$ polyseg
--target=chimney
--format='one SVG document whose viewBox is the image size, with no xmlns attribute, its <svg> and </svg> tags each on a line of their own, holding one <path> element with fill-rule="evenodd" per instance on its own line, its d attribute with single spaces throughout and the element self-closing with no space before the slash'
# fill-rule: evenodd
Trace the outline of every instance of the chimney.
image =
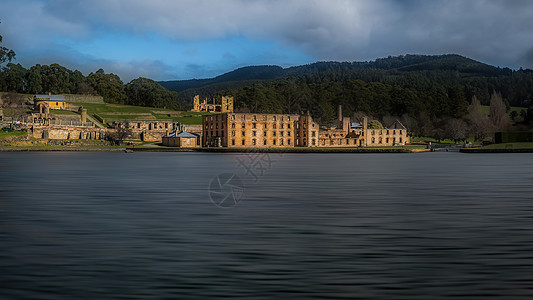
<svg viewBox="0 0 533 300">
<path fill-rule="evenodd" d="M 338 120 L 341 125 L 342 123 L 342 106 L 340 105 L 338 105 Z"/>
</svg>

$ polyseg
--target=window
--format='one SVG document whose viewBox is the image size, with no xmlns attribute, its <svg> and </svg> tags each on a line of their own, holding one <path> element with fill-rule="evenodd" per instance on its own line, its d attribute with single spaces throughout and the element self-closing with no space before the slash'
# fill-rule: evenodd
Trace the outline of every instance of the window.
<svg viewBox="0 0 533 300">
<path fill-rule="evenodd" d="M 290 129 L 291 128 L 291 124 L 289 124 L 291 123 L 287 124 L 287 128 Z"/>
<path fill-rule="evenodd" d="M 399 138 L 399 143 L 402 143 L 402 137 Z"/>
<path fill-rule="evenodd" d="M 254 145 L 255 147 L 256 143 L 256 139 L 252 139 L 252 145 Z"/>
<path fill-rule="evenodd" d="M 386 132 L 387 136 L 389 134 L 389 130 L 387 130 Z"/>
<path fill-rule="evenodd" d="M 264 124 L 264 129 L 267 129 L 267 124 Z"/>
<path fill-rule="evenodd" d="M 242 126 L 242 128 L 245 128 L 245 123 L 243 121 Z"/>
<path fill-rule="evenodd" d="M 256 131 L 252 131 L 252 136 L 256 137 L 254 136 L 256 136 Z"/>
<path fill-rule="evenodd" d="M 253 115 L 253 119 L 252 117 L 253 121 L 257 121 L 257 119 L 256 115 Z"/>
<path fill-rule="evenodd" d="M 289 130 L 287 133 L 287 136 L 291 136 L 291 132 Z"/>
<path fill-rule="evenodd" d="M 276 116 L 273 116 L 273 121 L 276 121 Z"/>
<path fill-rule="evenodd" d="M 245 145 L 245 141 L 246 140 L 242 139 L 242 145 Z"/>
<path fill-rule="evenodd" d="M 280 136 L 283 137 L 284 136 L 284 132 L 282 131 L 280 131 Z"/>
<path fill-rule="evenodd" d="M 288 146 L 289 145 L 291 144 L 291 140 L 289 138 L 287 141 Z"/>
<path fill-rule="evenodd" d="M 275 138 L 276 135 L 276 131 L 273 131 L 272 133 Z"/>
<path fill-rule="evenodd" d="M 280 139 L 280 145 L 281 145 L 285 144 L 283 143 L 283 139 Z"/>
<path fill-rule="evenodd" d="M 257 124 L 256 123 L 252 123 L 252 128 L 255 129 Z"/>
<path fill-rule="evenodd" d="M 276 145 L 276 139 L 273 139 L 273 145 Z"/>
<path fill-rule="evenodd" d="M 264 135 L 266 138 L 267 134 L 267 131 L 264 131 L 263 133 L 263 137 Z"/>
<path fill-rule="evenodd" d="M 231 120 L 235 120 L 235 115 L 231 115 Z"/>
<path fill-rule="evenodd" d="M 399 134 L 401 135 L 402 134 L 402 130 L 399 130 Z"/>
<path fill-rule="evenodd" d="M 235 145 L 235 139 L 232 139 L 232 145 Z"/>
<path fill-rule="evenodd" d="M 287 120 L 290 121 L 290 116 L 289 117 L 288 115 Z M 289 124 L 289 126 L 290 126 L 290 125 Z"/>
<path fill-rule="evenodd" d="M 263 145 L 267 145 L 267 141 L 265 138 L 263 141 Z"/>
<path fill-rule="evenodd" d="M 218 124 L 219 123 L 215 124 L 215 128 L 218 129 Z"/>
<path fill-rule="evenodd" d="M 232 131 L 232 136 L 235 137 L 235 131 Z"/>
<path fill-rule="evenodd" d="M 314 131 L 312 131 L 312 137 L 315 137 L 316 136 L 316 132 Z"/>
<path fill-rule="evenodd" d="M 235 129 L 235 123 L 232 123 L 232 129 Z"/>
<path fill-rule="evenodd" d="M 387 136 L 386 141 L 386 143 L 389 143 L 389 138 Z"/>
<path fill-rule="evenodd" d="M 397 134 L 396 133 L 395 129 L 394 131 L 393 129 L 393 135 Z"/>
<path fill-rule="evenodd" d="M 312 139 L 312 145 L 314 146 L 316 142 L 316 140 L 314 139 Z"/>
<path fill-rule="evenodd" d="M 284 129 L 284 123 L 281 123 L 280 128 L 283 129 Z"/>
<path fill-rule="evenodd" d="M 372 137 L 372 142 L 374 145 L 375 141 L 375 137 Z"/>
<path fill-rule="evenodd" d="M 273 123 L 273 127 L 271 128 L 276 129 L 277 128 L 275 123 L 274 125 Z"/>
<path fill-rule="evenodd" d="M 245 131 L 242 131 L 242 135 L 244 138 L 245 134 Z"/>
</svg>

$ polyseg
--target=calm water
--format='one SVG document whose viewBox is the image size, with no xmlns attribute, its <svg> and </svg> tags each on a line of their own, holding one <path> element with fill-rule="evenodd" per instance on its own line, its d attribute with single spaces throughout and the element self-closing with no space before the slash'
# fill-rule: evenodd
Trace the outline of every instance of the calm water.
<svg viewBox="0 0 533 300">
<path fill-rule="evenodd" d="M 533 155 L 437 153 L 414 154 L 271 154 L 267 156 L 191 153 L 0 153 L 0 298 L 72 299 L 133 298 L 204 298 L 225 297 L 253 299 L 297 298 L 404 299 L 476 298 L 481 299 L 533 299 Z M 217 180 L 236 175 L 232 181 L 236 188 L 215 189 Z M 220 195 L 231 195 L 222 203 Z"/>
</svg>

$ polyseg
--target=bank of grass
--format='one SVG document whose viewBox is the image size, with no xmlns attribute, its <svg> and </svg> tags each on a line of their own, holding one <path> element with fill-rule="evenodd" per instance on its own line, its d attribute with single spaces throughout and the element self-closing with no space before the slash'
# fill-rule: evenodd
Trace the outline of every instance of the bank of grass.
<svg viewBox="0 0 533 300">
<path fill-rule="evenodd" d="M 17 131 L 6 128 L 2 128 L 4 129 L 0 130 L 0 138 L 5 137 L 19 136 L 23 136 L 27 134 L 27 132 L 25 131 L 19 130 Z"/>
<path fill-rule="evenodd" d="M 51 109 L 50 112 L 50 114 L 55 115 L 66 115 L 79 116 L 79 114 L 75 112 L 66 110 L 59 110 Z"/>
<path fill-rule="evenodd" d="M 503 150 L 524 149 L 533 149 L 533 143 L 529 142 L 519 142 L 515 143 L 506 143 L 492 144 L 485 146 L 479 148 L 479 149 L 496 150 Z"/>
<path fill-rule="evenodd" d="M 145 107 L 105 103 L 72 103 L 75 105 L 81 105 L 86 108 L 89 115 L 97 114 L 107 122 L 130 120 L 149 120 L 174 121 L 189 125 L 202 123 L 202 115 L 209 114 L 204 112 L 199 112 L 179 111 L 168 109 L 149 107 Z"/>
</svg>

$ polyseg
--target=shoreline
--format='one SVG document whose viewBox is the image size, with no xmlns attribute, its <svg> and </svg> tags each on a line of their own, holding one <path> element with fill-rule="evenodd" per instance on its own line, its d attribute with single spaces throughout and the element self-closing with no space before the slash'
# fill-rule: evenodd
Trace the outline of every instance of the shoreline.
<svg viewBox="0 0 533 300">
<path fill-rule="evenodd" d="M 139 152 L 194 152 L 217 153 L 416 153 L 439 152 L 455 152 L 475 154 L 492 153 L 533 153 L 533 148 L 501 149 L 465 148 L 451 150 L 447 149 L 433 149 L 417 148 L 413 149 L 395 148 L 305 148 L 301 147 L 289 148 L 217 148 L 213 147 L 209 148 L 197 148 L 155 147 L 131 147 L 119 147 L 113 148 L 109 147 L 80 147 L 46 148 L 28 148 L 24 147 L 4 148 L 0 147 L 0 152 L 124 152 L 128 153 Z"/>
<path fill-rule="evenodd" d="M 125 152 L 129 153 L 138 152 L 194 152 L 217 153 L 415 153 L 430 152 L 430 150 L 424 149 L 404 149 L 400 148 L 382 149 L 354 148 L 274 148 L 189 148 L 177 148 L 171 147 L 167 148 L 161 147 L 142 147 L 102 148 L 95 147 L 95 148 L 84 147 L 68 148 L 26 148 L 22 147 L 18 148 L 0 148 L 0 152 L 80 152 Z"/>
</svg>

